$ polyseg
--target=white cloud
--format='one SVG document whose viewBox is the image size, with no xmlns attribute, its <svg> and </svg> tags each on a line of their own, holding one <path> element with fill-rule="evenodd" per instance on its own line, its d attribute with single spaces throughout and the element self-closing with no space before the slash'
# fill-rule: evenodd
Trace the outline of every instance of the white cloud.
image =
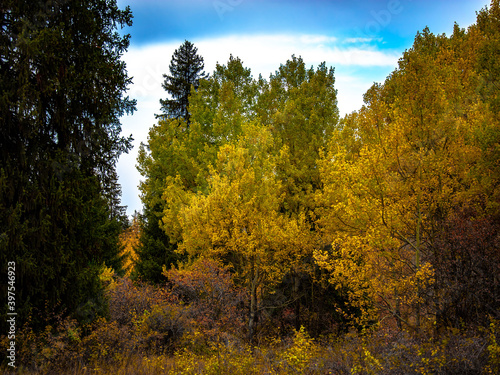
<svg viewBox="0 0 500 375">
<path fill-rule="evenodd" d="M 260 73 L 267 77 L 269 72 L 273 72 L 293 54 L 302 56 L 306 64 L 315 64 L 326 60 L 327 65 L 372 66 L 383 66 L 394 67 L 400 54 L 393 51 L 380 51 L 373 47 L 361 46 L 350 46 L 342 49 L 341 43 L 337 43 L 337 38 L 318 35 L 257 35 L 255 36 L 231 36 L 202 40 L 193 43 L 198 46 L 200 54 L 205 58 L 206 66 L 215 65 L 215 61 L 225 62 L 231 53 L 235 56 L 240 57 L 253 72 Z M 363 40 L 350 40 L 351 44 L 363 42 Z"/>
<path fill-rule="evenodd" d="M 347 38 L 342 41 L 345 43 L 368 43 L 376 41 L 378 42 L 382 42 L 383 40 L 383 38 L 379 38 L 363 37 L 355 37 L 351 38 Z"/>
<path fill-rule="evenodd" d="M 303 35 L 299 37 L 300 42 L 306 44 L 314 44 L 333 43 L 335 42 L 339 39 L 335 37 L 330 37 L 322 35 Z"/>
<path fill-rule="evenodd" d="M 198 49 L 198 53 L 204 58 L 206 73 L 212 73 L 217 62 L 224 64 L 228 61 L 229 55 L 238 56 L 257 78 L 260 73 L 266 79 L 294 54 L 303 58 L 308 67 L 325 61 L 327 65 L 335 67 L 336 85 L 338 92 L 339 108 L 342 115 L 357 109 L 362 105 L 362 95 L 373 83 L 374 77 L 366 78 L 365 70 L 375 67 L 386 68 L 388 73 L 396 67 L 399 53 L 380 50 L 365 45 L 366 39 L 353 39 L 339 40 L 335 37 L 320 35 L 283 35 L 228 36 L 209 39 L 191 40 Z M 133 77 L 133 82 L 127 95 L 138 100 L 137 110 L 134 115 L 122 118 L 123 135 L 133 134 L 134 140 L 134 149 L 120 158 L 117 167 L 123 194 L 122 203 L 128 206 L 128 215 L 142 208 L 139 198 L 138 184 L 141 177 L 135 168 L 138 149 L 141 142 L 146 142 L 149 129 L 156 122 L 154 114 L 160 112 L 159 99 L 167 97 L 161 85 L 164 80 L 162 75 L 169 72 L 168 68 L 173 53 L 183 41 L 176 41 L 137 47 L 131 46 L 124 57 L 129 75 Z M 342 47 L 346 41 L 350 44 L 347 48 Z M 360 74 L 353 75 L 353 70 Z"/>
</svg>

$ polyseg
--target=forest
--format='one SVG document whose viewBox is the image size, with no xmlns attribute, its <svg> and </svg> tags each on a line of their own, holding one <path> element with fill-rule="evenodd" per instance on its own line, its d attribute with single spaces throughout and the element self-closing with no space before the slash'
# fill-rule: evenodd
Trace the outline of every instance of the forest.
<svg viewBox="0 0 500 375">
<path fill-rule="evenodd" d="M 121 205 L 115 165 L 119 155 L 131 148 L 131 138 L 122 137 L 119 117 L 135 110 L 135 101 L 123 95 L 131 81 L 120 58 L 129 45 L 129 36 L 119 34 L 117 28 L 132 25 L 131 9 L 119 10 L 115 1 L 54 1 L 51 7 L 8 0 L 0 16 L 2 26 L 0 176 L 0 248 L 3 303 L 0 342 L 3 373 L 44 374 L 500 374 L 500 0 L 478 11 L 476 22 L 465 30 L 455 23 L 452 35 L 434 35 L 429 27 L 417 32 L 412 47 L 402 53 L 392 73 L 381 83 L 375 83 L 364 95 L 364 106 L 342 118 L 338 111 L 334 68 L 324 63 L 308 68 L 302 57 L 293 55 L 267 79 L 255 76 L 239 57 L 232 56 L 208 75 L 195 45 L 186 40 L 173 54 L 169 74 L 164 74 L 165 99 L 160 101 L 156 124 L 149 131 L 148 142 L 141 145 L 136 165 L 143 178 L 140 187 L 143 210 L 128 221 Z"/>
</svg>

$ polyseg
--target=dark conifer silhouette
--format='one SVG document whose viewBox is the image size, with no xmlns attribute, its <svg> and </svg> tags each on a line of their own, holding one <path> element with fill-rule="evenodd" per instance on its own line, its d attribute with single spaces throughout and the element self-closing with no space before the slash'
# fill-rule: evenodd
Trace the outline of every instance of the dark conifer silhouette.
<svg viewBox="0 0 500 375">
<path fill-rule="evenodd" d="M 196 90 L 200 79 L 208 78 L 204 71 L 204 58 L 197 54 L 197 48 L 190 42 L 186 40 L 174 53 L 169 67 L 170 75 L 164 74 L 165 81 L 161 86 L 170 94 L 171 99 L 160 100 L 162 114 L 156 117 L 165 118 L 184 119 L 189 125 L 188 99 L 193 85 Z"/>
</svg>

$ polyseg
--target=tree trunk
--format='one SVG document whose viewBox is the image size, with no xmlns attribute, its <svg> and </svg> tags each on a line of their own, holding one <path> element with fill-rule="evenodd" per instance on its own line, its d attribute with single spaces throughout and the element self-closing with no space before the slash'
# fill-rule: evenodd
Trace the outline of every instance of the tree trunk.
<svg viewBox="0 0 500 375">
<path fill-rule="evenodd" d="M 294 271 L 292 275 L 293 281 L 293 296 L 295 308 L 295 329 L 298 331 L 300 328 L 300 307 L 299 294 L 300 280 L 299 275 L 295 272 Z"/>
<path fill-rule="evenodd" d="M 248 333 L 249 337 L 248 337 L 250 345 L 253 347 L 254 333 L 255 329 L 256 317 L 258 306 L 257 292 L 258 278 L 258 270 L 255 270 L 254 265 L 252 265 L 251 272 L 250 298 L 250 302 L 249 321 L 248 326 L 249 330 Z"/>
</svg>

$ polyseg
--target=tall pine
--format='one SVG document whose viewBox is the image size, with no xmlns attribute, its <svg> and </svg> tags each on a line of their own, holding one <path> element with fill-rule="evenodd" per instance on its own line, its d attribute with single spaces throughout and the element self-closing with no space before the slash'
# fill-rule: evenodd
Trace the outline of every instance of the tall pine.
<svg viewBox="0 0 500 375">
<path fill-rule="evenodd" d="M 131 138 L 121 137 L 120 116 L 135 109 L 135 102 L 123 96 L 130 81 L 121 57 L 129 45 L 129 35 L 121 36 L 117 28 L 132 25 L 131 9 L 119 10 L 115 0 L 57 0 L 47 2 L 4 0 L 0 14 L 1 37 L 0 82 L 0 249 L 1 280 L 7 280 L 7 262 L 15 262 L 16 313 L 19 327 L 31 313 L 34 325 L 40 325 L 47 313 L 64 311 L 84 321 L 91 320 L 105 309 L 98 276 L 102 264 L 120 269 L 118 238 L 124 218 L 124 209 L 118 205 L 120 192 L 115 167 L 119 155 L 130 150 Z M 2 296 L 6 302 L 6 283 L 2 282 Z M 2 309 L 0 320 L 4 323 L 6 310 Z"/>
<path fill-rule="evenodd" d="M 173 54 L 169 67 L 170 75 L 164 74 L 165 79 L 162 86 L 170 95 L 172 99 L 160 99 L 161 109 L 164 114 L 157 116 L 161 118 L 184 119 L 189 124 L 188 101 L 192 86 L 196 89 L 198 88 L 200 79 L 205 79 L 207 76 L 204 71 L 204 58 L 197 54 L 197 48 L 190 42 L 186 40 Z"/>
</svg>

